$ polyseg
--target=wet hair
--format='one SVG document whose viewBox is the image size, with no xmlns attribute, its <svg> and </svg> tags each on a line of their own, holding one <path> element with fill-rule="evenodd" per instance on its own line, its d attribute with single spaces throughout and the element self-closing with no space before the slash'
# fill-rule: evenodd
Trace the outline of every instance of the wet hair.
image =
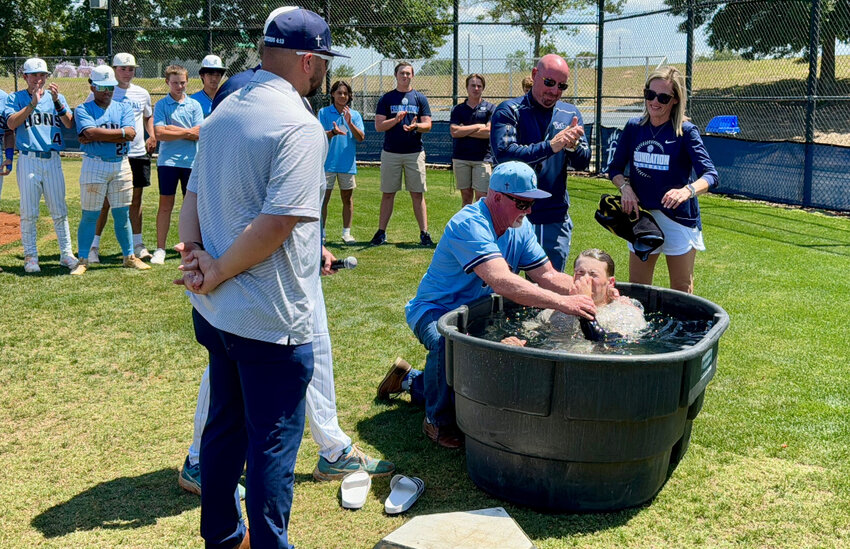
<svg viewBox="0 0 850 549">
<path fill-rule="evenodd" d="M 685 78 L 678 69 L 672 66 L 663 66 L 652 72 L 648 77 L 644 87 L 645 90 L 649 88 L 652 81 L 658 79 L 662 79 L 671 83 L 673 90 L 674 96 L 678 101 L 671 110 L 671 121 L 676 136 L 682 136 L 683 132 L 682 128 L 683 122 L 690 119 L 685 115 L 687 99 L 685 82 Z M 649 113 L 646 106 L 646 102 L 644 100 L 644 110 L 640 124 L 643 125 L 649 122 Z"/>
<path fill-rule="evenodd" d="M 522 85 L 523 91 L 524 93 L 528 93 L 531 89 L 533 86 L 533 78 L 530 76 L 526 76 L 522 81 Z"/>
<path fill-rule="evenodd" d="M 339 88 L 344 86 L 348 92 L 348 100 L 346 104 L 349 105 L 351 104 L 353 97 L 353 92 L 351 86 L 347 82 L 342 80 L 338 80 L 331 85 L 330 94 L 333 95 Z"/>
<path fill-rule="evenodd" d="M 482 88 L 486 88 L 486 83 L 485 79 L 482 74 L 474 73 L 467 76 L 467 77 L 465 81 L 465 87 L 468 87 L 470 82 L 473 78 L 476 78 L 480 80 L 482 84 Z"/>
<path fill-rule="evenodd" d="M 613 258 L 606 252 L 602 250 L 593 248 L 582 251 L 577 257 L 574 262 L 573 267 L 575 270 L 575 266 L 580 258 L 586 257 L 600 261 L 606 264 L 606 273 L 609 278 L 615 275 L 615 264 Z"/>
<path fill-rule="evenodd" d="M 397 64 L 394 69 L 394 75 L 397 75 L 399 71 L 401 68 L 406 66 L 411 68 L 411 72 L 415 73 L 414 69 L 411 63 L 403 61 Z"/>
<path fill-rule="evenodd" d="M 165 72 L 165 78 L 167 82 L 171 75 L 177 75 L 182 74 L 188 78 L 188 72 L 186 68 L 182 66 L 174 64 L 176 65 L 170 65 L 166 67 Z"/>
</svg>

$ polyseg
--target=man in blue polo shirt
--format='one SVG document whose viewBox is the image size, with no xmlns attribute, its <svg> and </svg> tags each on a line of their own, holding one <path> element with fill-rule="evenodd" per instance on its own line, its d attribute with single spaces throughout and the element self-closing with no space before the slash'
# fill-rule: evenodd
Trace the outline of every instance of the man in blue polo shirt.
<svg viewBox="0 0 850 549">
<path fill-rule="evenodd" d="M 461 193 L 462 207 L 473 202 L 473 194 L 476 201 L 488 193 L 489 180 L 492 170 L 492 157 L 490 153 L 490 121 L 496 105 L 482 99 L 482 94 L 486 84 L 483 74 L 471 74 L 466 78 L 467 100 L 453 108 L 450 117 L 450 131 L 453 141 L 452 164 L 457 186 Z"/>
<path fill-rule="evenodd" d="M 426 181 L 425 152 L 422 145 L 422 134 L 430 131 L 432 126 L 431 113 L 427 98 L 411 86 L 415 70 L 409 63 L 403 62 L 395 66 L 396 89 L 386 93 L 379 99 L 374 120 L 376 131 L 385 133 L 383 149 L 381 153 L 381 186 L 382 196 L 378 229 L 370 243 L 376 246 L 386 242 L 386 229 L 393 211 L 395 195 L 401 188 L 403 171 L 405 186 L 411 196 L 414 214 L 420 229 L 420 245 L 432 246 L 433 242 L 428 231 L 427 212 L 424 194 L 427 189 Z"/>
<path fill-rule="evenodd" d="M 199 75 L 203 86 L 201 90 L 189 96 L 201 105 L 204 117 L 205 118 L 211 114 L 213 101 L 216 95 L 226 70 L 220 57 L 213 55 L 206 55 L 202 61 Z"/>
<path fill-rule="evenodd" d="M 437 330 L 437 320 L 447 312 L 494 292 L 523 305 L 555 309 L 568 314 L 592 318 L 596 312 L 592 299 L 585 295 L 570 295 L 574 290 L 573 277 L 554 270 L 535 237 L 531 225 L 525 218 L 535 200 L 548 198 L 550 193 L 538 189 L 535 170 L 520 162 L 507 162 L 497 166 L 491 176 L 488 194 L 485 198 L 465 207 L 448 222 L 429 267 L 421 281 L 416 295 L 406 306 L 406 321 L 428 352 L 424 373 L 413 369 L 402 361 L 397 361 L 379 386 L 378 396 L 384 398 L 403 391 L 410 391 L 413 400 L 425 403 L 424 432 L 432 441 L 445 448 L 459 448 L 464 444 L 455 421 L 453 397 L 445 377 L 445 339 Z M 517 275 L 522 270 L 526 271 L 529 281 Z"/>
<path fill-rule="evenodd" d="M 559 100 L 568 86 L 569 69 L 565 60 L 557 54 L 549 54 L 542 57 L 532 72 L 532 90 L 524 96 L 503 102 L 497 108 L 491 120 L 490 143 L 495 162 L 500 163 L 512 160 L 525 162 L 534 168 L 541 188 L 549 192 L 552 196 L 537 203 L 529 216 L 537 237 L 556 270 L 563 271 L 570 250 L 572 223 L 568 213 L 569 198 L 566 186 L 568 166 L 581 171 L 589 165 L 591 152 L 584 134 L 582 116 L 576 106 Z"/>
<path fill-rule="evenodd" d="M 157 235 L 157 247 L 150 261 L 153 264 L 164 264 L 165 251 L 178 182 L 184 196 L 196 153 L 200 126 L 204 118 L 202 107 L 196 100 L 186 96 L 185 91 L 188 78 L 187 69 L 178 65 L 170 65 L 165 72 L 165 78 L 170 90 L 168 95 L 156 103 L 154 111 L 154 130 L 157 140 L 161 142 L 157 165 L 160 197 L 156 223 Z"/>
</svg>

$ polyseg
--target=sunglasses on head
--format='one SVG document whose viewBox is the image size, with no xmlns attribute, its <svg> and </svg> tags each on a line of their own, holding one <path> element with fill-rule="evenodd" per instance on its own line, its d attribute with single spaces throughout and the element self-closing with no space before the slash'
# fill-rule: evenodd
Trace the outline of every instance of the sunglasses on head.
<svg viewBox="0 0 850 549">
<path fill-rule="evenodd" d="M 529 200 L 525 200 L 511 195 L 506 193 L 501 193 L 505 196 L 514 202 L 518 210 L 523 211 L 530 209 L 534 203 L 534 199 Z"/>
<path fill-rule="evenodd" d="M 93 86 L 95 89 L 95 91 L 102 92 L 110 92 L 114 91 L 115 86 L 103 86 L 94 84 Z"/>
<path fill-rule="evenodd" d="M 550 78 L 544 78 L 543 81 L 544 86 L 549 87 L 553 87 L 557 85 L 558 89 L 562 91 L 566 90 L 568 87 L 568 83 L 566 82 L 559 83 L 555 80 Z"/>
<path fill-rule="evenodd" d="M 649 89 L 645 89 L 643 94 L 646 101 L 651 101 L 657 99 L 659 103 L 666 105 L 675 97 L 665 93 L 658 93 L 653 90 Z"/>
</svg>

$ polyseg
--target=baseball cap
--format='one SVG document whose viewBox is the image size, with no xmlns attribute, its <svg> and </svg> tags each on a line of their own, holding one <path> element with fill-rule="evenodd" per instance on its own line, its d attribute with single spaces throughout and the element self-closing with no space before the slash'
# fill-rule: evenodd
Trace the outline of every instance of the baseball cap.
<svg viewBox="0 0 850 549">
<path fill-rule="evenodd" d="M 49 73 L 46 62 L 40 58 L 31 58 L 26 60 L 23 66 L 23 74 Z"/>
<path fill-rule="evenodd" d="M 118 53 L 113 56 L 112 65 L 114 67 L 138 67 L 135 58 L 132 54 L 128 53 Z"/>
<path fill-rule="evenodd" d="M 103 86 L 117 86 L 118 82 L 115 77 L 114 70 L 110 67 L 106 65 L 100 65 L 92 68 L 90 75 L 90 81 L 92 85 Z"/>
<path fill-rule="evenodd" d="M 490 189 L 503 193 L 519 197 L 531 199 L 536 199 L 549 198 L 551 194 L 537 188 L 537 179 L 535 171 L 525 163 L 516 161 L 511 161 L 499 164 L 494 168 L 491 176 L 489 185 Z"/>
<path fill-rule="evenodd" d="M 287 6 L 273 11 L 267 19 L 264 31 L 264 42 L 267 47 L 274 47 L 320 53 L 337 57 L 349 57 L 331 49 L 331 34 L 328 26 L 324 19 L 314 12 L 306 9 Z"/>
<path fill-rule="evenodd" d="M 200 72 L 206 71 L 225 71 L 227 67 L 224 66 L 221 58 L 215 55 L 207 55 L 202 59 L 201 65 Z"/>
</svg>

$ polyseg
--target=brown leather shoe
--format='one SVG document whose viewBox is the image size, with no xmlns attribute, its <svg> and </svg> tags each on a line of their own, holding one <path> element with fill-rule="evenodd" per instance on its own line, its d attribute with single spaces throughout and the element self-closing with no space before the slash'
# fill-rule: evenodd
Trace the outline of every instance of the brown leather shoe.
<svg viewBox="0 0 850 549">
<path fill-rule="evenodd" d="M 377 394 L 378 398 L 383 399 L 388 399 L 393 395 L 403 392 L 402 383 L 405 377 L 412 368 L 410 364 L 400 357 L 398 357 L 378 387 Z"/>
<path fill-rule="evenodd" d="M 427 435 L 429 439 L 436 443 L 440 446 L 449 449 L 458 449 L 464 446 L 463 434 L 455 427 L 447 426 L 439 427 L 432 424 L 425 418 L 423 421 L 423 432 Z"/>
<path fill-rule="evenodd" d="M 235 546 L 234 545 L 234 549 L 250 549 L 249 531 L 247 530 L 246 529 L 246 533 L 239 545 Z"/>
</svg>

